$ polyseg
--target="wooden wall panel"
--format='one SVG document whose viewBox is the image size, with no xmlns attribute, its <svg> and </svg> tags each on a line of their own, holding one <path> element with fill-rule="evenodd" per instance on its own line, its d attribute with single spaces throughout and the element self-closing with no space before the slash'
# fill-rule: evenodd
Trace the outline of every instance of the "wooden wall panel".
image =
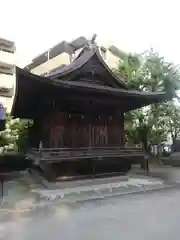
<svg viewBox="0 0 180 240">
<path fill-rule="evenodd" d="M 89 133 L 91 137 L 90 136 L 91 141 L 90 145 L 93 147 L 100 147 L 107 146 L 108 142 L 107 127 L 107 122 L 106 118 L 100 117 L 94 117 L 91 121 L 90 126 L 91 124 L 91 129 L 90 133 Z"/>
<path fill-rule="evenodd" d="M 113 116 L 109 117 L 108 122 L 107 120 L 108 130 L 108 145 L 111 146 L 123 146 L 124 144 L 124 125 L 123 114 L 119 115 L 121 116 Z"/>
<path fill-rule="evenodd" d="M 97 147 L 114 146 L 118 146 L 123 145 L 124 139 L 124 123 L 123 116 L 114 117 L 90 116 L 86 116 L 75 114 L 56 113 L 52 115 L 50 119 L 44 126 L 45 130 L 44 131 L 44 136 L 47 147 L 47 138 L 49 138 L 49 147 L 60 148 L 64 148 L 71 147 L 69 148 L 90 147 Z M 49 135 L 47 134 L 49 130 Z"/>
</svg>

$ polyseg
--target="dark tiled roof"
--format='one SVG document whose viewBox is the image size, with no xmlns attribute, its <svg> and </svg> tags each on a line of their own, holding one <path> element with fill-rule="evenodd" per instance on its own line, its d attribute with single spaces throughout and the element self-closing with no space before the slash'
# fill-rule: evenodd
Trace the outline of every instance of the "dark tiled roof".
<svg viewBox="0 0 180 240">
<path fill-rule="evenodd" d="M 72 81 L 68 81 L 53 79 L 49 79 L 49 75 L 48 77 L 38 76 L 29 72 L 18 67 L 16 67 L 16 74 L 17 76 L 16 81 L 22 81 L 21 78 L 22 76 L 24 80 L 26 77 L 28 80 L 33 82 L 33 83 L 37 82 L 39 85 L 39 83 L 43 84 L 52 85 L 59 87 L 68 87 L 80 88 L 85 89 L 85 88 L 93 90 L 106 92 L 109 93 L 119 94 L 120 95 L 133 96 L 151 97 L 161 97 L 166 95 L 166 93 L 164 92 L 149 92 L 133 90 L 129 89 L 115 88 L 107 86 L 101 85 L 91 84 L 86 82 Z"/>
<path fill-rule="evenodd" d="M 29 118 L 33 118 L 37 110 L 38 106 L 37 101 L 42 98 L 43 99 L 49 96 L 57 98 L 57 94 L 74 94 L 78 96 L 81 95 L 85 98 L 96 96 L 100 99 L 110 99 L 116 102 L 116 104 L 120 107 L 124 106 L 124 111 L 127 111 L 139 108 L 156 102 L 161 102 L 166 100 L 170 100 L 170 97 L 164 92 L 153 93 L 147 92 L 128 90 L 129 89 L 116 88 L 105 86 L 93 84 L 85 82 L 71 81 L 57 80 L 35 75 L 25 70 L 16 67 L 16 88 L 13 106 L 12 111 L 12 115 L 15 117 Z"/>
<path fill-rule="evenodd" d="M 114 73 L 105 62 L 101 56 L 98 47 L 94 47 L 92 48 L 85 48 L 81 51 L 79 55 L 73 62 L 66 66 L 57 70 L 56 72 L 49 75 L 48 76 L 52 79 L 60 79 L 74 72 L 79 70 L 94 57 L 96 58 L 100 65 L 104 68 L 107 73 L 109 77 L 107 78 L 111 79 L 111 85 L 114 85 L 114 86 L 126 89 L 128 89 L 128 88 L 122 79 L 121 79 L 116 75 Z M 91 70 L 91 66 L 89 66 L 90 71 Z"/>
<path fill-rule="evenodd" d="M 64 66 L 64 67 L 59 69 L 54 73 L 48 76 L 52 79 L 59 78 L 60 78 L 73 72 L 79 69 L 86 63 L 94 56 L 95 52 L 94 50 L 88 50 L 90 51 L 85 51 L 82 55 L 75 59 L 73 62 L 68 65 Z"/>
<path fill-rule="evenodd" d="M 58 85 L 61 86 L 70 86 L 74 87 L 87 88 L 89 89 L 102 91 L 111 93 L 118 94 L 122 96 L 134 96 L 155 97 L 160 97 L 165 95 L 167 93 L 163 92 L 150 92 L 140 91 L 132 90 L 117 88 L 110 87 L 102 85 L 92 84 L 85 82 L 71 81 L 53 80 L 53 83 Z"/>
</svg>

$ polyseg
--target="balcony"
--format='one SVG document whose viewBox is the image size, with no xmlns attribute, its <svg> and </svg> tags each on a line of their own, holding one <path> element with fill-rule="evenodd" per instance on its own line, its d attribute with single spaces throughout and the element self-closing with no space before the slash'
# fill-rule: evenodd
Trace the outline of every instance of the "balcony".
<svg viewBox="0 0 180 240">
<path fill-rule="evenodd" d="M 0 38 L 0 50 L 2 51 L 11 53 L 15 53 L 16 50 L 15 43 L 12 41 L 7 40 L 3 38 Z"/>
</svg>

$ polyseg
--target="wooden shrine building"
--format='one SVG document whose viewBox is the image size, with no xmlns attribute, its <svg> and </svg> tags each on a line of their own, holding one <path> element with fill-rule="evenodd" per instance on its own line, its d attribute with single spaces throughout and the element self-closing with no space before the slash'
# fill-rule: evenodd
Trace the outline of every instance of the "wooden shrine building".
<svg viewBox="0 0 180 240">
<path fill-rule="evenodd" d="M 85 173 L 91 173 L 91 171 L 101 172 L 101 166 L 106 163 L 107 167 L 105 171 L 128 171 L 130 164 L 134 157 L 139 158 L 144 154 L 137 148 L 125 148 L 124 141 L 124 113 L 151 104 L 168 100 L 167 94 L 163 92 L 152 93 L 130 90 L 122 80 L 117 77 L 107 65 L 101 56 L 98 47 L 92 45 L 84 48 L 76 59 L 70 64 L 56 70 L 56 71 L 45 76 L 38 76 L 31 73 L 24 69 L 16 68 L 16 90 L 14 102 L 11 114 L 15 117 L 33 120 L 33 124 L 29 131 L 29 148 L 27 151 L 27 156 L 32 159 L 47 173 L 54 164 L 56 172 L 60 171 L 59 175 L 65 174 L 63 169 L 72 169 L 76 168 L 76 172 L 83 173 L 82 169 L 86 169 Z M 117 166 L 111 169 L 113 163 Z M 58 165 L 55 163 L 62 163 Z"/>
</svg>

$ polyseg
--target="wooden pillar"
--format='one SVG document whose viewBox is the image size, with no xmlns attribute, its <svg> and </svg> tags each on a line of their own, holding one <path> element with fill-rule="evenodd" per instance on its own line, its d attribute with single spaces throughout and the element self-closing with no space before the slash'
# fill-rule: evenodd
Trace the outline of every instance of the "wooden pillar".
<svg viewBox="0 0 180 240">
<path fill-rule="evenodd" d="M 120 139 L 121 137 L 120 142 L 121 146 L 124 146 L 125 144 L 125 137 L 124 122 L 124 113 L 122 110 L 120 118 L 121 133 Z"/>
</svg>

